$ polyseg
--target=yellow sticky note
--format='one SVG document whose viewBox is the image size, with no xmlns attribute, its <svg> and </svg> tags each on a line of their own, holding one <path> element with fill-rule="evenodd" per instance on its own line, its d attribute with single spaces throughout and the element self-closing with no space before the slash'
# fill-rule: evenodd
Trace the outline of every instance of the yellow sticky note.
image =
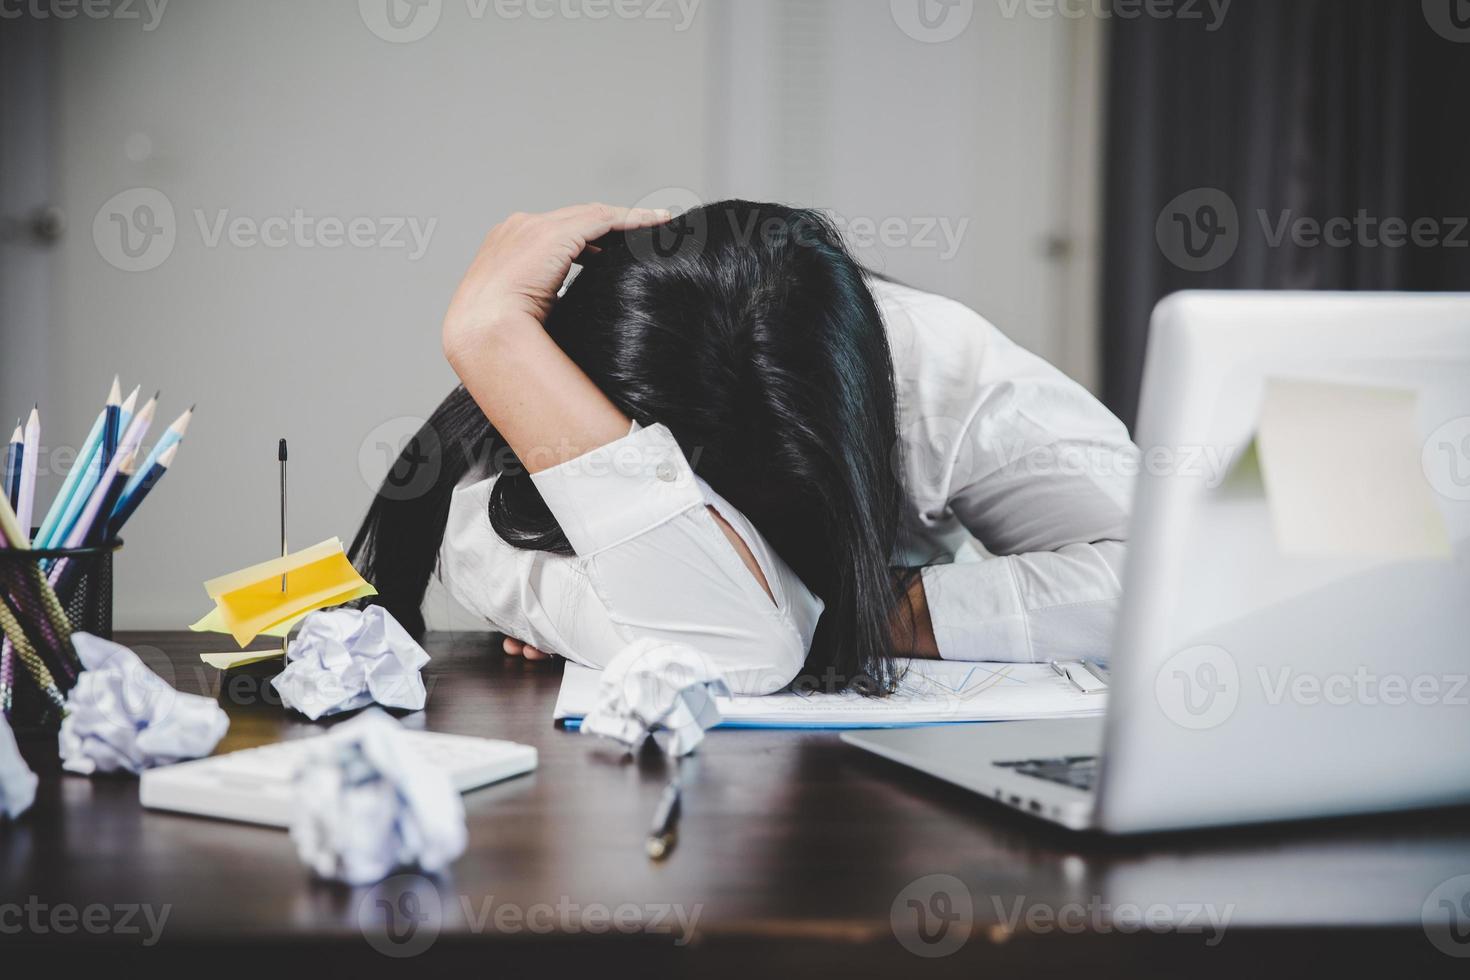
<svg viewBox="0 0 1470 980">
<path fill-rule="evenodd" d="M 338 539 L 333 538 L 299 552 L 264 562 L 205 582 L 205 590 L 216 603 L 219 621 L 243 648 L 263 632 L 298 619 L 306 613 L 377 592 L 357 572 L 348 560 Z M 282 575 L 286 576 L 286 589 L 282 589 Z"/>
<path fill-rule="evenodd" d="M 200 654 L 201 661 L 210 666 L 222 671 L 274 658 L 282 658 L 282 652 L 278 649 L 273 650 L 209 653 Z"/>
<path fill-rule="evenodd" d="M 1446 524 L 1421 468 L 1421 439 L 1415 425 L 1417 393 L 1409 389 L 1273 378 L 1267 380 L 1257 438 L 1261 472 L 1278 544 L 1283 554 L 1376 557 L 1403 559 L 1448 557 L 1451 553 Z"/>
</svg>

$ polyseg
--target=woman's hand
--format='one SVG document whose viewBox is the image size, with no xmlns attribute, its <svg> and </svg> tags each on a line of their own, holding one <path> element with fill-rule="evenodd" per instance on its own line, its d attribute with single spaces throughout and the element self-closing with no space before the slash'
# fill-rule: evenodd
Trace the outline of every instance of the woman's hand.
<svg viewBox="0 0 1470 980">
<path fill-rule="evenodd" d="M 544 660 L 549 659 L 554 655 L 515 638 L 506 636 L 503 641 L 503 649 L 505 654 L 509 656 L 522 656 L 529 661 Z"/>
<path fill-rule="evenodd" d="M 490 231 L 455 294 L 445 318 L 442 341 L 452 363 L 465 345 L 473 345 L 498 325 L 525 319 L 542 325 L 574 262 L 592 241 L 612 231 L 648 226 L 671 220 L 666 210 L 630 209 L 601 204 L 583 204 L 539 214 L 514 213 Z"/>
<path fill-rule="evenodd" d="M 515 214 L 494 228 L 487 236 L 453 298 L 444 321 L 442 339 L 448 361 L 483 412 L 529 472 L 535 473 L 626 436 L 631 422 L 544 331 L 544 322 L 571 267 L 590 242 L 608 233 L 668 221 L 668 212 L 589 204 L 536 215 Z"/>
</svg>

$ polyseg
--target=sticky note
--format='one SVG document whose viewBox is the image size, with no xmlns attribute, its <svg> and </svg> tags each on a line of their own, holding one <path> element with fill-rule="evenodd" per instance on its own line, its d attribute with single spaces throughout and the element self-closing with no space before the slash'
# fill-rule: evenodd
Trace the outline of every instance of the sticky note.
<svg viewBox="0 0 1470 980">
<path fill-rule="evenodd" d="M 347 558 L 339 539 L 332 538 L 304 550 L 254 565 L 203 583 L 207 594 L 215 601 L 217 622 L 243 647 L 268 630 L 292 623 L 311 611 L 376 593 L 375 589 L 360 576 Z M 209 615 L 201 623 L 210 622 Z"/>
<path fill-rule="evenodd" d="M 1415 422 L 1417 394 L 1409 389 L 1276 378 L 1268 378 L 1255 442 L 1276 539 L 1283 554 L 1396 558 L 1449 558 L 1451 551 L 1446 525 L 1421 467 L 1421 440 Z"/>
</svg>

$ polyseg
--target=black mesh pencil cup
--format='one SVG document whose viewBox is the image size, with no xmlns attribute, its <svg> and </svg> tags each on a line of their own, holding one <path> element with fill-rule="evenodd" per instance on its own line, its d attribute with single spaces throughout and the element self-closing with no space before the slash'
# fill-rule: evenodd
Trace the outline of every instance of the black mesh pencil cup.
<svg viewBox="0 0 1470 980">
<path fill-rule="evenodd" d="M 70 641 L 71 632 L 82 631 L 110 639 L 112 634 L 112 556 L 123 544 L 119 538 L 94 547 L 25 550 L 0 547 L 0 624 L 4 649 L 0 656 L 0 708 L 17 731 L 54 730 L 60 722 L 62 701 L 81 671 Z"/>
</svg>

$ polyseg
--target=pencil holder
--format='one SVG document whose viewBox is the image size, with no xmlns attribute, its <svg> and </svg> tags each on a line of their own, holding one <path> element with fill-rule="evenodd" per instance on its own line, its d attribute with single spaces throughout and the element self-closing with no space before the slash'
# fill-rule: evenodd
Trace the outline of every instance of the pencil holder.
<svg viewBox="0 0 1470 980">
<path fill-rule="evenodd" d="M 23 632 L 31 651 L 19 650 L 6 633 L 5 651 L 0 656 L 0 705 L 17 733 L 40 730 L 54 731 L 61 717 L 56 695 L 71 689 L 78 669 L 69 642 L 62 639 L 57 628 L 57 615 L 40 584 L 43 578 L 54 578 L 54 595 L 70 632 L 86 632 L 109 639 L 112 635 L 112 566 L 114 553 L 123 546 L 121 538 L 100 545 L 80 548 L 27 550 L 0 548 L 0 594 L 10 621 Z M 48 688 L 38 684 L 33 662 L 26 662 L 33 653 L 44 666 L 55 684 Z"/>
</svg>

